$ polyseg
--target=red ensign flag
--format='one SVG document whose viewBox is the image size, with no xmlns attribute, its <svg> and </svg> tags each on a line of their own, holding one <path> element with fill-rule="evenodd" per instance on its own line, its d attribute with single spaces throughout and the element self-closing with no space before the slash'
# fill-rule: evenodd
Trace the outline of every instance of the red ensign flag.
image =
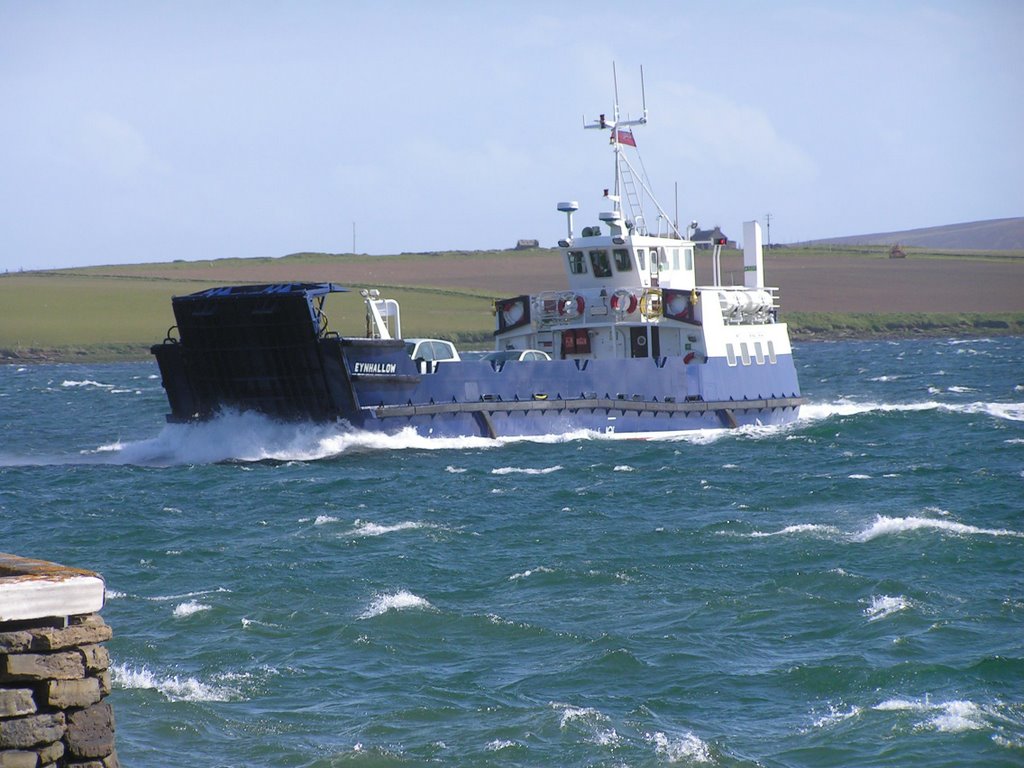
<svg viewBox="0 0 1024 768">
<path fill-rule="evenodd" d="M 631 131 L 625 130 L 617 130 L 617 139 L 618 143 L 636 147 L 635 140 Z"/>
</svg>

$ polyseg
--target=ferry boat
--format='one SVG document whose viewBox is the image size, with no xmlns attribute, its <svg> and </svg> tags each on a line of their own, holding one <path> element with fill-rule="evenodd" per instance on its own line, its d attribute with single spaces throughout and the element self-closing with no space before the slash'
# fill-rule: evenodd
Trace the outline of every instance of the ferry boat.
<svg viewBox="0 0 1024 768">
<path fill-rule="evenodd" d="M 641 437 L 712 428 L 784 424 L 797 419 L 801 397 L 787 326 L 781 321 L 777 289 L 764 286 L 761 228 L 755 220 L 743 224 L 744 285 L 722 285 L 721 258 L 725 237 L 700 241 L 694 222 L 682 232 L 663 211 L 628 156 L 637 146 L 632 130 L 647 123 L 646 104 L 640 119 L 620 119 L 617 98 L 613 113 L 583 126 L 608 135 L 614 161 L 614 186 L 604 193 L 610 208 L 597 216 L 603 224 L 574 229 L 575 200 L 556 204 L 566 218 L 567 234 L 557 245 L 570 287 L 496 300 L 492 359 L 464 359 L 450 342 L 436 339 L 402 339 L 400 305 L 373 289 L 361 289 L 367 319 L 364 336 L 343 336 L 329 329 L 324 307 L 328 295 L 348 289 L 332 283 L 293 283 L 218 287 L 171 300 L 178 334 L 153 347 L 171 409 L 169 421 L 209 420 L 225 409 L 254 410 L 282 420 L 344 421 L 359 429 L 392 432 L 411 428 L 424 436 L 536 436 L 584 430 L 622 436 Z M 695 259 L 710 255 L 712 284 L 697 285 Z M 640 195 L 658 210 L 656 228 L 648 228 Z"/>
</svg>

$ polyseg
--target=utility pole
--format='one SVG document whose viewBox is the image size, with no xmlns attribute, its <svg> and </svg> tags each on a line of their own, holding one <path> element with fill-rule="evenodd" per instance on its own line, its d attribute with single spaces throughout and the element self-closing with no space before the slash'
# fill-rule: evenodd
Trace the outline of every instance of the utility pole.
<svg viewBox="0 0 1024 768">
<path fill-rule="evenodd" d="M 770 225 L 772 216 L 771 213 L 767 213 L 765 217 L 766 219 L 767 241 L 769 250 L 771 247 Z"/>
<path fill-rule="evenodd" d="M 356 223 L 357 222 L 353 221 L 352 226 L 352 252 L 354 256 L 356 252 Z"/>
</svg>

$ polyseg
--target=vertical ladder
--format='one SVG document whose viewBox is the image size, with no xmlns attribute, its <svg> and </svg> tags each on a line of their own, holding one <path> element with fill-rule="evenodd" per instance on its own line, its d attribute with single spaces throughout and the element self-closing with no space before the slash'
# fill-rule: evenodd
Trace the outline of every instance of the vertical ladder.
<svg viewBox="0 0 1024 768">
<path fill-rule="evenodd" d="M 637 190 L 631 167 L 628 162 L 620 162 L 620 176 L 630 216 L 634 223 L 635 230 L 638 234 L 647 235 L 641 203 Z"/>
</svg>

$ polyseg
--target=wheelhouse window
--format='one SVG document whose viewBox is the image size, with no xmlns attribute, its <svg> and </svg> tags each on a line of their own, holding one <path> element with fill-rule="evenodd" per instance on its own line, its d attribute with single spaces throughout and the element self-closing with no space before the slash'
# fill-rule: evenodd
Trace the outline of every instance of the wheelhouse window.
<svg viewBox="0 0 1024 768">
<path fill-rule="evenodd" d="M 684 260 L 685 268 L 688 272 L 693 270 L 693 257 L 694 253 L 692 247 L 688 247 L 684 249 Z"/>
<path fill-rule="evenodd" d="M 730 366 L 737 366 L 737 360 L 735 351 L 734 347 L 732 343 L 726 343 L 726 350 L 727 364 Z"/>
<path fill-rule="evenodd" d="M 671 267 L 674 271 L 679 269 L 679 249 L 673 248 L 671 251 Z"/>
<path fill-rule="evenodd" d="M 768 354 L 768 358 L 771 364 L 776 364 L 777 358 L 774 343 L 771 339 L 767 341 Z"/>
<path fill-rule="evenodd" d="M 751 359 L 749 349 L 747 342 L 740 342 L 740 350 L 742 362 L 745 366 L 751 364 Z"/>
<path fill-rule="evenodd" d="M 598 278 L 611 277 L 612 271 L 607 250 L 601 250 L 591 250 L 589 254 L 594 276 Z"/>
<path fill-rule="evenodd" d="M 587 268 L 583 251 L 568 251 L 567 255 L 570 272 L 572 274 L 584 274 L 587 272 Z"/>
<path fill-rule="evenodd" d="M 764 357 L 763 346 L 761 341 L 755 341 L 754 346 L 755 358 L 758 365 L 764 364 Z"/>
<path fill-rule="evenodd" d="M 628 249 L 613 249 L 613 258 L 616 270 L 620 272 L 627 272 L 631 271 L 632 265 Z"/>
<path fill-rule="evenodd" d="M 637 256 L 637 261 L 639 269 L 642 271 L 646 269 L 646 265 L 645 250 L 641 248 L 636 250 Z"/>
</svg>

